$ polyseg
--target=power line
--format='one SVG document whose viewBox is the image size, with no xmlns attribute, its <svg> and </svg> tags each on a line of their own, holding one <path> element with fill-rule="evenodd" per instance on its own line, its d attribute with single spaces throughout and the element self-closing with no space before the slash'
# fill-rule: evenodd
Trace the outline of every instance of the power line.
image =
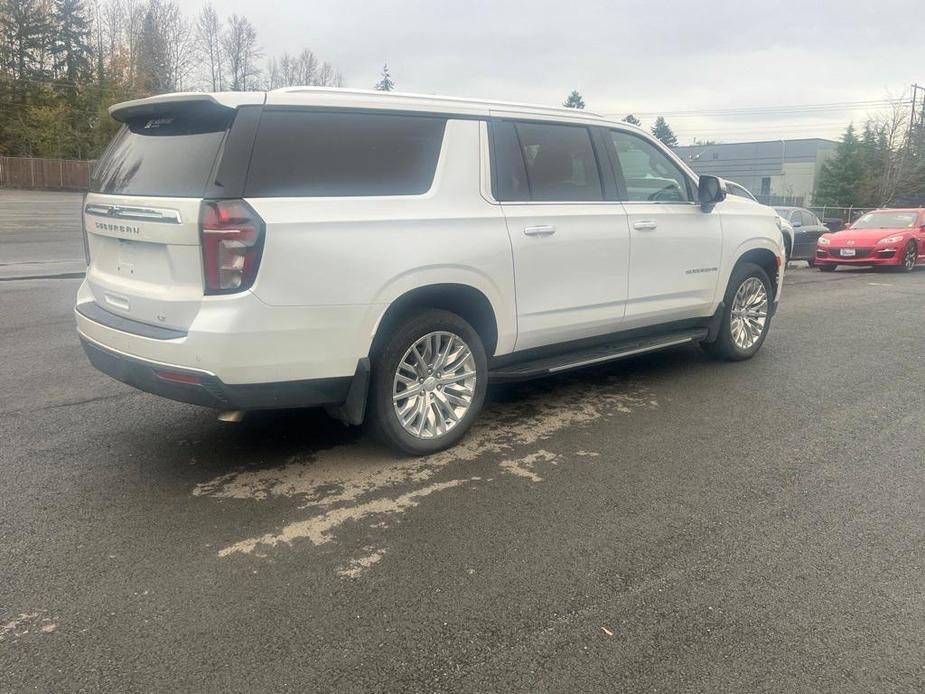
<svg viewBox="0 0 925 694">
<path fill-rule="evenodd" d="M 846 125 L 843 121 L 822 124 L 802 125 L 798 124 L 790 125 L 778 125 L 764 126 L 760 125 L 750 126 L 742 126 L 729 128 L 721 127 L 679 129 L 674 131 L 676 135 L 681 134 L 699 134 L 749 132 L 772 132 L 811 131 L 845 130 Z"/>
<path fill-rule="evenodd" d="M 715 109 L 696 109 L 672 111 L 632 112 L 636 116 L 662 116 L 674 118 L 685 117 L 734 115 L 758 115 L 767 114 L 771 115 L 784 114 L 803 114 L 817 112 L 828 112 L 858 110 L 869 108 L 881 107 L 895 104 L 897 100 L 885 99 L 869 100 L 834 102 L 809 104 L 753 106 L 747 107 L 731 107 Z M 616 113 L 606 113 L 607 116 L 617 116 L 622 114 Z"/>
</svg>

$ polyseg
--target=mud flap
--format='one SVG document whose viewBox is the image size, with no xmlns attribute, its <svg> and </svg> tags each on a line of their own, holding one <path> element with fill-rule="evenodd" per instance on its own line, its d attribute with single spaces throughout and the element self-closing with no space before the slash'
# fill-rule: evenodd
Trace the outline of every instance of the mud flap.
<svg viewBox="0 0 925 694">
<path fill-rule="evenodd" d="M 325 407 L 326 413 L 348 425 L 359 425 L 363 423 L 365 416 L 370 376 L 370 363 L 368 358 L 361 358 L 358 363 L 356 371 L 349 388 L 345 401 L 337 405 L 329 405 Z"/>
</svg>

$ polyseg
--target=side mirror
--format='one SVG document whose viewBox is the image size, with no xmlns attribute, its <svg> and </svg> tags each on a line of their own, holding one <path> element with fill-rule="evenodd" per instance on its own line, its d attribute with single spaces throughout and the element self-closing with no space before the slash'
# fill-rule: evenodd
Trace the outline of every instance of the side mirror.
<svg viewBox="0 0 925 694">
<path fill-rule="evenodd" d="M 698 193 L 699 202 L 704 211 L 709 211 L 715 204 L 724 200 L 727 195 L 726 185 L 724 181 L 717 177 L 709 175 L 703 175 L 699 176 Z"/>
<path fill-rule="evenodd" d="M 791 222 L 791 226 L 795 229 L 800 227 L 802 226 L 802 222 L 798 220 L 795 220 Z"/>
</svg>

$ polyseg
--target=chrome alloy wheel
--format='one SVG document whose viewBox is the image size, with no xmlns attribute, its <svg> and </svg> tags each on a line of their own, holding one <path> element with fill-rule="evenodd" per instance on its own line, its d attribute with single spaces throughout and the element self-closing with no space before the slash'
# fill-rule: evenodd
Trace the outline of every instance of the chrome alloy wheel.
<svg viewBox="0 0 925 694">
<path fill-rule="evenodd" d="M 907 271 L 911 271 L 914 269 L 917 259 L 918 253 L 917 248 L 914 242 L 909 242 L 906 247 L 903 258 L 903 266 Z"/>
<path fill-rule="evenodd" d="M 458 335 L 444 331 L 436 331 L 421 337 L 406 352 L 400 361 L 393 380 L 393 402 L 395 413 L 402 427 L 413 436 L 424 439 L 439 438 L 455 427 L 468 412 L 475 394 L 476 382 L 476 362 L 470 348 Z"/>
<path fill-rule="evenodd" d="M 735 345 L 740 349 L 747 350 L 754 346 L 759 340 L 764 332 L 768 316 L 768 295 L 764 284 L 756 277 L 749 277 L 739 287 L 733 300 L 730 319 L 730 328 Z"/>
</svg>

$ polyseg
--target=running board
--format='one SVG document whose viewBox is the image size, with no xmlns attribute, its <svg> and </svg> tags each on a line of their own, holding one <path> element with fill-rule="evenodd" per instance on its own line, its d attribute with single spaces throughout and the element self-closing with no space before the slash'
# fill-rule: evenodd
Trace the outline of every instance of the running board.
<svg viewBox="0 0 925 694">
<path fill-rule="evenodd" d="M 645 338 L 640 338 L 614 342 L 554 356 L 540 358 L 497 368 L 489 371 L 489 382 L 508 382 L 531 379 L 582 367 L 594 365 L 668 348 L 701 341 L 708 336 L 708 330 L 704 328 L 666 334 Z"/>
</svg>

